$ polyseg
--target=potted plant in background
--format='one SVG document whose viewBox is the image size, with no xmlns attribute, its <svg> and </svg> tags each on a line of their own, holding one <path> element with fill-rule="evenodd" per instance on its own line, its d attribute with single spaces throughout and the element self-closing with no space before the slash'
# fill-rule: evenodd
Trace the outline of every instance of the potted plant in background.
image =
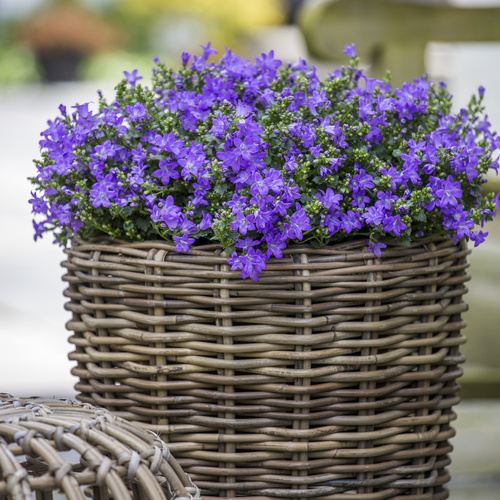
<svg viewBox="0 0 500 500">
<path fill-rule="evenodd" d="M 65 249 L 72 344 L 79 399 L 105 407 L 145 427 L 159 432 L 206 497 L 286 498 L 447 498 L 448 464 L 460 369 L 466 271 L 467 239 L 479 245 L 484 239 L 483 222 L 492 219 L 500 203 L 498 195 L 481 191 L 487 169 L 499 167 L 495 153 L 500 142 L 482 113 L 483 88 L 459 113 L 453 113 L 446 88 L 421 78 L 397 88 L 362 74 L 353 45 L 345 47 L 351 61 L 322 82 L 305 60 L 283 66 L 270 52 L 249 63 L 228 50 L 218 62 L 208 62 L 214 51 L 207 44 L 201 56 L 182 55 L 182 70 L 174 71 L 156 61 L 150 86 L 143 86 L 137 72 L 126 73 L 111 103 L 101 96 L 97 111 L 85 103 L 65 110 L 44 130 L 32 204 L 36 215 L 35 234 L 53 233 Z"/>
<path fill-rule="evenodd" d="M 39 12 L 20 27 L 20 36 L 33 52 L 41 69 L 42 77 L 49 82 L 78 80 L 82 63 L 91 55 L 99 51 L 114 49 L 123 44 L 123 38 L 118 29 L 101 16 L 70 0 L 59 0 Z"/>
</svg>

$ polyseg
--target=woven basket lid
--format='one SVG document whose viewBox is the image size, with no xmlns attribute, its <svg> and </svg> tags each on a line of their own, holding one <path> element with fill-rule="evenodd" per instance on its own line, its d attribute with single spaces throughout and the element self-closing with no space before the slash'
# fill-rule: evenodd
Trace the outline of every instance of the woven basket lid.
<svg viewBox="0 0 500 500">
<path fill-rule="evenodd" d="M 200 498 L 199 490 L 184 472 L 163 441 L 154 432 L 143 430 L 103 409 L 69 400 L 49 400 L 37 398 L 17 399 L 9 395 L 0 394 L 0 496 L 16 500 L 36 498 L 51 499 L 53 492 L 60 491 L 70 500 L 115 498 L 121 500 L 146 498 L 151 500 L 162 499 L 191 500 Z"/>
</svg>

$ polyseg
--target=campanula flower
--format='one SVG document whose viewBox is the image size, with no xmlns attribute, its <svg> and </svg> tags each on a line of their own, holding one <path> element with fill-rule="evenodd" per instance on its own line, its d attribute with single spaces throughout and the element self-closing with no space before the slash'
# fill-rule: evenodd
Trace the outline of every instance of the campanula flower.
<svg viewBox="0 0 500 500">
<path fill-rule="evenodd" d="M 457 206 L 457 198 L 462 198 L 462 192 L 459 181 L 454 181 L 454 179 L 451 175 L 444 181 L 440 179 L 438 182 L 439 188 L 435 190 L 435 194 L 438 199 L 436 204 L 441 207 L 445 207 L 449 205 L 453 206 Z"/>
<path fill-rule="evenodd" d="M 147 115 L 147 112 L 145 107 L 142 103 L 138 102 L 133 107 L 131 106 L 126 106 L 125 109 L 129 114 L 129 119 L 132 123 L 137 121 L 139 122 L 145 119 Z"/>
<path fill-rule="evenodd" d="M 356 48 L 354 43 L 353 43 L 349 45 L 345 45 L 343 52 L 349 57 L 352 58 L 356 57 Z"/>
<path fill-rule="evenodd" d="M 138 75 L 138 71 L 139 70 L 135 69 L 130 73 L 126 71 L 123 72 L 128 83 L 133 87 L 135 87 L 136 83 L 140 80 L 144 78 L 143 77 Z"/>
<path fill-rule="evenodd" d="M 366 240 L 366 241 L 368 245 L 367 250 L 374 253 L 376 257 L 381 258 L 382 249 L 388 247 L 385 243 L 377 241 L 372 243 L 371 244 L 369 240 Z"/>
<path fill-rule="evenodd" d="M 188 253 L 189 251 L 189 245 L 190 245 L 195 242 L 195 238 L 189 237 L 188 231 L 184 232 L 182 236 L 173 236 L 173 239 L 176 245 L 175 249 L 177 253 L 178 252 Z"/>
<path fill-rule="evenodd" d="M 168 185 L 171 179 L 180 179 L 180 173 L 176 169 L 179 164 L 175 161 L 169 161 L 162 159 L 159 162 L 159 168 L 152 173 L 152 176 L 161 179 L 162 185 Z"/>
<path fill-rule="evenodd" d="M 390 233 L 392 232 L 395 236 L 400 236 L 402 230 L 407 229 L 407 226 L 401 220 L 401 216 L 398 214 L 394 216 L 387 216 L 383 221 L 383 228 L 385 232 Z"/>
<path fill-rule="evenodd" d="M 89 193 L 92 201 L 92 206 L 95 208 L 102 206 L 106 208 L 110 207 L 111 202 L 116 194 L 116 187 L 114 183 L 109 180 L 103 179 L 93 185 Z"/>
<path fill-rule="evenodd" d="M 210 62 L 216 51 L 207 42 L 200 55 L 182 54 L 180 71 L 168 68 L 156 58 L 151 85 L 140 85 L 137 69 L 126 73 L 109 103 L 100 94 L 97 106 L 88 102 L 59 110 L 59 116 L 49 121 L 40 138 L 41 158 L 37 160 L 31 200 L 35 239 L 51 231 L 64 246 L 76 236 L 88 238 L 106 233 L 110 238 L 129 240 L 167 239 L 177 251 L 186 253 L 201 240 L 220 244 L 229 256 L 227 263 L 243 277 L 257 280 L 270 258 L 283 258 L 290 243 L 298 241 L 318 247 L 358 238 L 366 239 L 368 251 L 380 258 L 389 239 L 406 245 L 419 238 L 439 234 L 480 244 L 488 233 L 473 229 L 492 219 L 500 207 L 500 195 L 481 192 L 489 170 L 499 169 L 500 139 L 482 109 L 483 88 L 470 106 L 454 112 L 447 88 L 422 77 L 394 89 L 389 82 L 365 76 L 359 68 L 354 44 L 346 45 L 344 51 L 351 61 L 321 81 L 316 68 L 303 60 L 284 65 L 271 51 L 247 61 L 227 48 L 218 61 Z"/>
</svg>

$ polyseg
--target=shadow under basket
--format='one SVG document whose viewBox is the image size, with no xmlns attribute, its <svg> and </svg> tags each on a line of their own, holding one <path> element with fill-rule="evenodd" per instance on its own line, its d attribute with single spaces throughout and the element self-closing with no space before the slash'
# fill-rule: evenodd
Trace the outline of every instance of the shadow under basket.
<svg viewBox="0 0 500 500">
<path fill-rule="evenodd" d="M 67 252 L 68 309 L 74 314 L 67 328 L 75 333 L 69 338 L 75 349 L 69 357 L 78 363 L 72 372 L 79 380 L 76 386 L 79 400 L 103 407 L 118 415 L 159 433 L 206 499 L 241 497 L 254 500 L 279 498 L 440 500 L 448 497 L 450 439 L 455 434 L 450 424 L 456 417 L 453 407 L 459 402 L 457 378 L 462 374 L 459 347 L 465 340 L 460 332 L 466 324 L 460 315 L 468 308 L 464 301 L 468 248 L 464 240 L 455 246 L 450 238 L 432 238 L 404 247 L 389 243 L 379 259 L 367 250 L 364 240 L 317 249 L 303 244 L 287 247 L 281 260 L 271 258 L 258 283 L 231 271 L 220 246 L 195 247 L 188 255 L 175 253 L 173 246 L 163 241 L 128 243 L 108 240 L 76 241 Z"/>
</svg>

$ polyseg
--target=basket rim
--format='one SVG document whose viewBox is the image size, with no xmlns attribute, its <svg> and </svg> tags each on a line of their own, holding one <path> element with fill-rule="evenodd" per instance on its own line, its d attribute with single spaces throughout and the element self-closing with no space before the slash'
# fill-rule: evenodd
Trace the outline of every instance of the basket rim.
<svg viewBox="0 0 500 500">
<path fill-rule="evenodd" d="M 225 260 L 229 255 L 225 253 L 223 245 L 219 243 L 214 243 L 194 245 L 187 254 L 182 252 L 176 252 L 174 243 L 167 240 L 157 239 L 138 241 L 130 241 L 110 238 L 109 236 L 105 235 L 87 239 L 75 236 L 70 245 L 63 250 L 66 254 L 74 249 L 83 247 L 90 250 L 97 245 L 100 249 L 104 246 L 142 250 L 148 248 L 156 248 L 174 252 L 180 255 L 193 256 L 217 255 Z M 366 238 L 358 236 L 348 241 L 338 242 L 319 247 L 306 243 L 291 242 L 282 250 L 283 256 L 303 253 L 326 254 L 337 253 L 341 254 L 357 250 L 363 256 L 377 258 L 373 252 L 368 251 L 368 245 Z M 408 245 L 401 245 L 396 239 L 388 238 L 380 240 L 388 246 L 380 250 L 383 256 L 387 256 L 395 252 L 402 252 L 426 245 L 449 241 L 456 247 L 466 240 L 464 236 L 455 243 L 451 235 L 428 235 L 413 241 Z M 273 257 L 268 260 L 282 260 Z"/>
</svg>

